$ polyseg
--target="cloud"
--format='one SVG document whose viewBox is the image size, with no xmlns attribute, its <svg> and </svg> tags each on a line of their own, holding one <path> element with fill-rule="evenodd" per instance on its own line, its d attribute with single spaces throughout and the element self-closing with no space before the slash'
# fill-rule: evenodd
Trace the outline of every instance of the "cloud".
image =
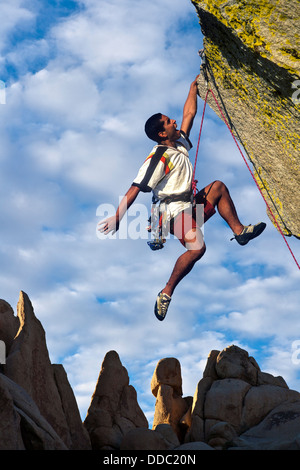
<svg viewBox="0 0 300 470">
<path fill-rule="evenodd" d="M 120 8 L 119 2 L 113 1 L 103 1 L 100 9 L 98 3 L 86 1 L 81 3 L 86 7 L 82 13 L 59 25 L 52 32 L 60 43 L 62 53 L 72 56 L 98 76 L 105 76 L 109 73 L 115 73 L 125 65 L 138 65 L 146 60 L 165 53 L 167 41 L 173 40 L 172 30 L 178 23 L 178 18 L 188 12 L 189 8 L 177 2 L 166 1 L 163 5 L 157 1 L 146 3 L 125 0 Z"/>
<path fill-rule="evenodd" d="M 21 4 L 25 3 L 21 0 L 13 0 L 8 3 L 3 1 L 0 6 L 0 17 L 6 20 L 1 22 L 0 31 L 0 52 L 9 44 L 9 38 L 11 34 L 15 33 L 16 27 L 20 30 L 24 29 L 32 24 L 35 18 L 35 14 L 30 9 L 26 8 Z"/>
<path fill-rule="evenodd" d="M 34 113 L 36 118 L 41 122 L 55 122 L 55 125 L 65 128 L 81 127 L 94 117 L 97 111 L 99 98 L 95 83 L 79 68 L 69 71 L 52 68 L 42 70 L 33 75 L 27 76 L 23 84 L 23 94 L 24 106 L 30 109 Z"/>
<path fill-rule="evenodd" d="M 241 247 L 231 240 L 231 231 L 217 214 L 206 224 L 204 232 L 207 248 L 205 256 L 177 288 L 166 321 L 161 323 L 154 318 L 153 307 L 157 293 L 164 285 L 178 256 L 184 251 L 172 237 L 161 252 L 151 252 L 144 239 L 99 239 L 96 234 L 98 205 L 109 204 L 116 208 L 120 197 L 125 193 L 152 146 L 143 133 L 144 122 L 153 112 L 162 111 L 180 121 L 182 108 L 190 83 L 199 71 L 198 51 L 202 42 L 196 15 L 191 4 L 178 1 L 102 1 L 87 0 L 66 14 L 52 9 L 49 24 L 40 35 L 28 31 L 41 10 L 26 10 L 17 2 L 7 5 L 11 19 L 0 33 L 0 46 L 7 51 L 7 62 L 15 67 L 12 79 L 7 82 L 7 104 L 0 107 L 1 161 L 1 213 L 0 244 L 2 297 L 15 308 L 20 290 L 27 292 L 46 331 L 48 348 L 53 362 L 63 362 L 84 418 L 105 353 L 115 348 L 126 367 L 144 410 L 151 418 L 155 401 L 150 392 L 151 377 L 158 359 L 172 355 L 181 360 L 184 395 L 193 395 L 211 349 L 222 349 L 233 342 L 254 352 L 263 364 L 279 373 L 288 371 L 291 345 L 298 332 L 299 279 L 298 273 L 280 236 L 267 218 L 264 204 L 226 128 L 212 111 L 208 110 L 204 126 L 197 169 L 198 188 L 216 179 L 223 180 L 228 186 L 244 224 L 267 220 L 268 226 L 263 235 L 252 244 Z M 195 146 L 190 155 L 194 160 L 203 103 L 199 99 L 199 111 L 191 136 Z M 150 195 L 142 195 L 138 201 L 149 211 L 151 201 Z M 297 389 L 299 370 L 294 366 L 290 379 Z M 18 37 L 16 27 L 23 18 L 22 37 Z M 289 240 L 298 256 L 297 240 Z"/>
<path fill-rule="evenodd" d="M 219 328 L 225 327 L 244 335 L 253 335 L 256 337 L 270 337 L 274 336 L 281 337 L 293 336 L 295 324 L 298 322 L 297 315 L 299 296 L 297 292 L 297 284 L 300 280 L 295 278 L 294 283 L 289 275 L 285 280 L 278 276 L 274 276 L 263 279 L 259 277 L 252 279 L 248 279 L 245 284 L 239 285 L 237 289 L 224 296 L 226 299 L 227 310 L 232 305 L 240 309 L 236 311 L 229 311 L 228 315 L 220 317 L 217 323 Z M 285 291 L 290 303 L 286 305 L 286 297 L 281 294 Z"/>
</svg>

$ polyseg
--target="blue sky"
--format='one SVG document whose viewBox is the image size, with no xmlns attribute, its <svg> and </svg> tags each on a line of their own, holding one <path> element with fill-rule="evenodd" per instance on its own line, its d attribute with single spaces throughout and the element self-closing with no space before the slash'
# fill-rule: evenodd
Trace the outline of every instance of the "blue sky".
<svg viewBox="0 0 300 470">
<path fill-rule="evenodd" d="M 29 295 L 37 316 L 44 326 L 51 362 L 63 363 L 76 396 L 82 417 L 86 414 L 104 356 L 111 348 L 117 351 L 130 376 L 130 383 L 136 388 L 140 405 L 151 423 L 155 402 L 150 390 L 150 382 L 157 361 L 164 357 L 176 356 L 181 363 L 184 396 L 193 395 L 210 351 L 236 344 L 246 349 L 258 362 L 262 370 L 285 378 L 290 387 L 300 391 L 300 365 L 293 359 L 293 344 L 300 339 L 299 316 L 299 271 L 280 235 L 267 217 L 264 203 L 227 129 L 211 110 L 207 110 L 197 168 L 198 187 L 202 187 L 215 179 L 221 179 L 229 188 L 242 221 L 246 224 L 267 221 L 268 227 L 260 238 L 243 248 L 231 240 L 231 231 L 217 214 L 207 223 L 204 232 L 207 248 L 205 256 L 176 290 L 166 320 L 161 323 L 154 318 L 153 307 L 157 293 L 163 287 L 182 248 L 176 240 L 170 238 L 162 252 L 151 252 L 144 239 L 100 239 L 97 235 L 97 208 L 105 203 L 116 207 L 120 198 L 127 190 L 152 146 L 143 131 L 145 120 L 155 112 L 162 112 L 180 121 L 182 109 L 190 84 L 199 72 L 200 60 L 197 52 L 202 46 L 202 36 L 194 8 L 189 0 L 146 1 L 142 0 L 107 0 L 60 1 L 14 0 L 1 5 L 0 48 L 0 78 L 6 85 L 6 104 L 0 104 L 0 198 L 1 224 L 0 228 L 1 296 L 16 310 L 20 289 Z M 194 146 L 190 159 L 194 160 L 203 102 L 199 98 L 199 110 L 191 136 Z M 294 238 L 288 240 L 298 260 L 300 256 L 299 241 Z M 137 202 L 150 208 L 150 195 L 142 195 Z"/>
</svg>

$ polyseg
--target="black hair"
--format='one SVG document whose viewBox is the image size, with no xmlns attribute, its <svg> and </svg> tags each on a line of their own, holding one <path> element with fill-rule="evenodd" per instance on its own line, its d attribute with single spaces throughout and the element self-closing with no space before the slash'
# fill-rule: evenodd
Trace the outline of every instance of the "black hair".
<svg viewBox="0 0 300 470">
<path fill-rule="evenodd" d="M 149 139 L 154 140 L 154 141 L 159 143 L 161 139 L 160 138 L 158 134 L 164 130 L 164 125 L 162 120 L 162 115 L 161 113 L 157 113 L 153 115 L 146 121 L 145 126 L 145 132 Z"/>
</svg>

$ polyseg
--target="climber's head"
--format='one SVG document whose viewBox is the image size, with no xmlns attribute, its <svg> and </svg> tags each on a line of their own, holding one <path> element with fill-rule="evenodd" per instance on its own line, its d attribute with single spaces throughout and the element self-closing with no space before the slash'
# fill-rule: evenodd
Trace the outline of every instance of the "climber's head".
<svg viewBox="0 0 300 470">
<path fill-rule="evenodd" d="M 171 119 L 167 116 L 160 113 L 157 113 L 150 117 L 147 121 L 145 125 L 145 130 L 146 134 L 150 139 L 155 141 L 155 142 L 159 143 L 163 141 L 168 141 L 173 142 L 177 140 L 180 136 L 180 132 L 177 128 L 176 120 Z"/>
<path fill-rule="evenodd" d="M 159 143 L 161 139 L 159 135 L 164 129 L 163 126 L 162 118 L 162 114 L 161 113 L 157 113 L 153 115 L 146 121 L 145 126 L 145 132 L 149 139 L 154 140 L 154 141 Z"/>
</svg>

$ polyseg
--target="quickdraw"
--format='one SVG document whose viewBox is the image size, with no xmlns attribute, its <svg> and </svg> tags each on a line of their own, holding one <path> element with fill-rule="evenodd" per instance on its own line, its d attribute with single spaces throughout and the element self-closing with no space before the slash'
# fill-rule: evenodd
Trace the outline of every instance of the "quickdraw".
<svg viewBox="0 0 300 470">
<path fill-rule="evenodd" d="M 148 246 L 154 251 L 161 250 L 164 246 L 165 241 L 166 243 L 166 238 L 164 237 L 163 228 L 165 225 L 166 212 L 160 210 L 160 201 L 153 198 L 152 202 L 151 213 L 150 218 L 149 216 L 148 222 L 147 231 L 153 234 L 154 238 L 153 240 L 147 242 Z"/>
</svg>

